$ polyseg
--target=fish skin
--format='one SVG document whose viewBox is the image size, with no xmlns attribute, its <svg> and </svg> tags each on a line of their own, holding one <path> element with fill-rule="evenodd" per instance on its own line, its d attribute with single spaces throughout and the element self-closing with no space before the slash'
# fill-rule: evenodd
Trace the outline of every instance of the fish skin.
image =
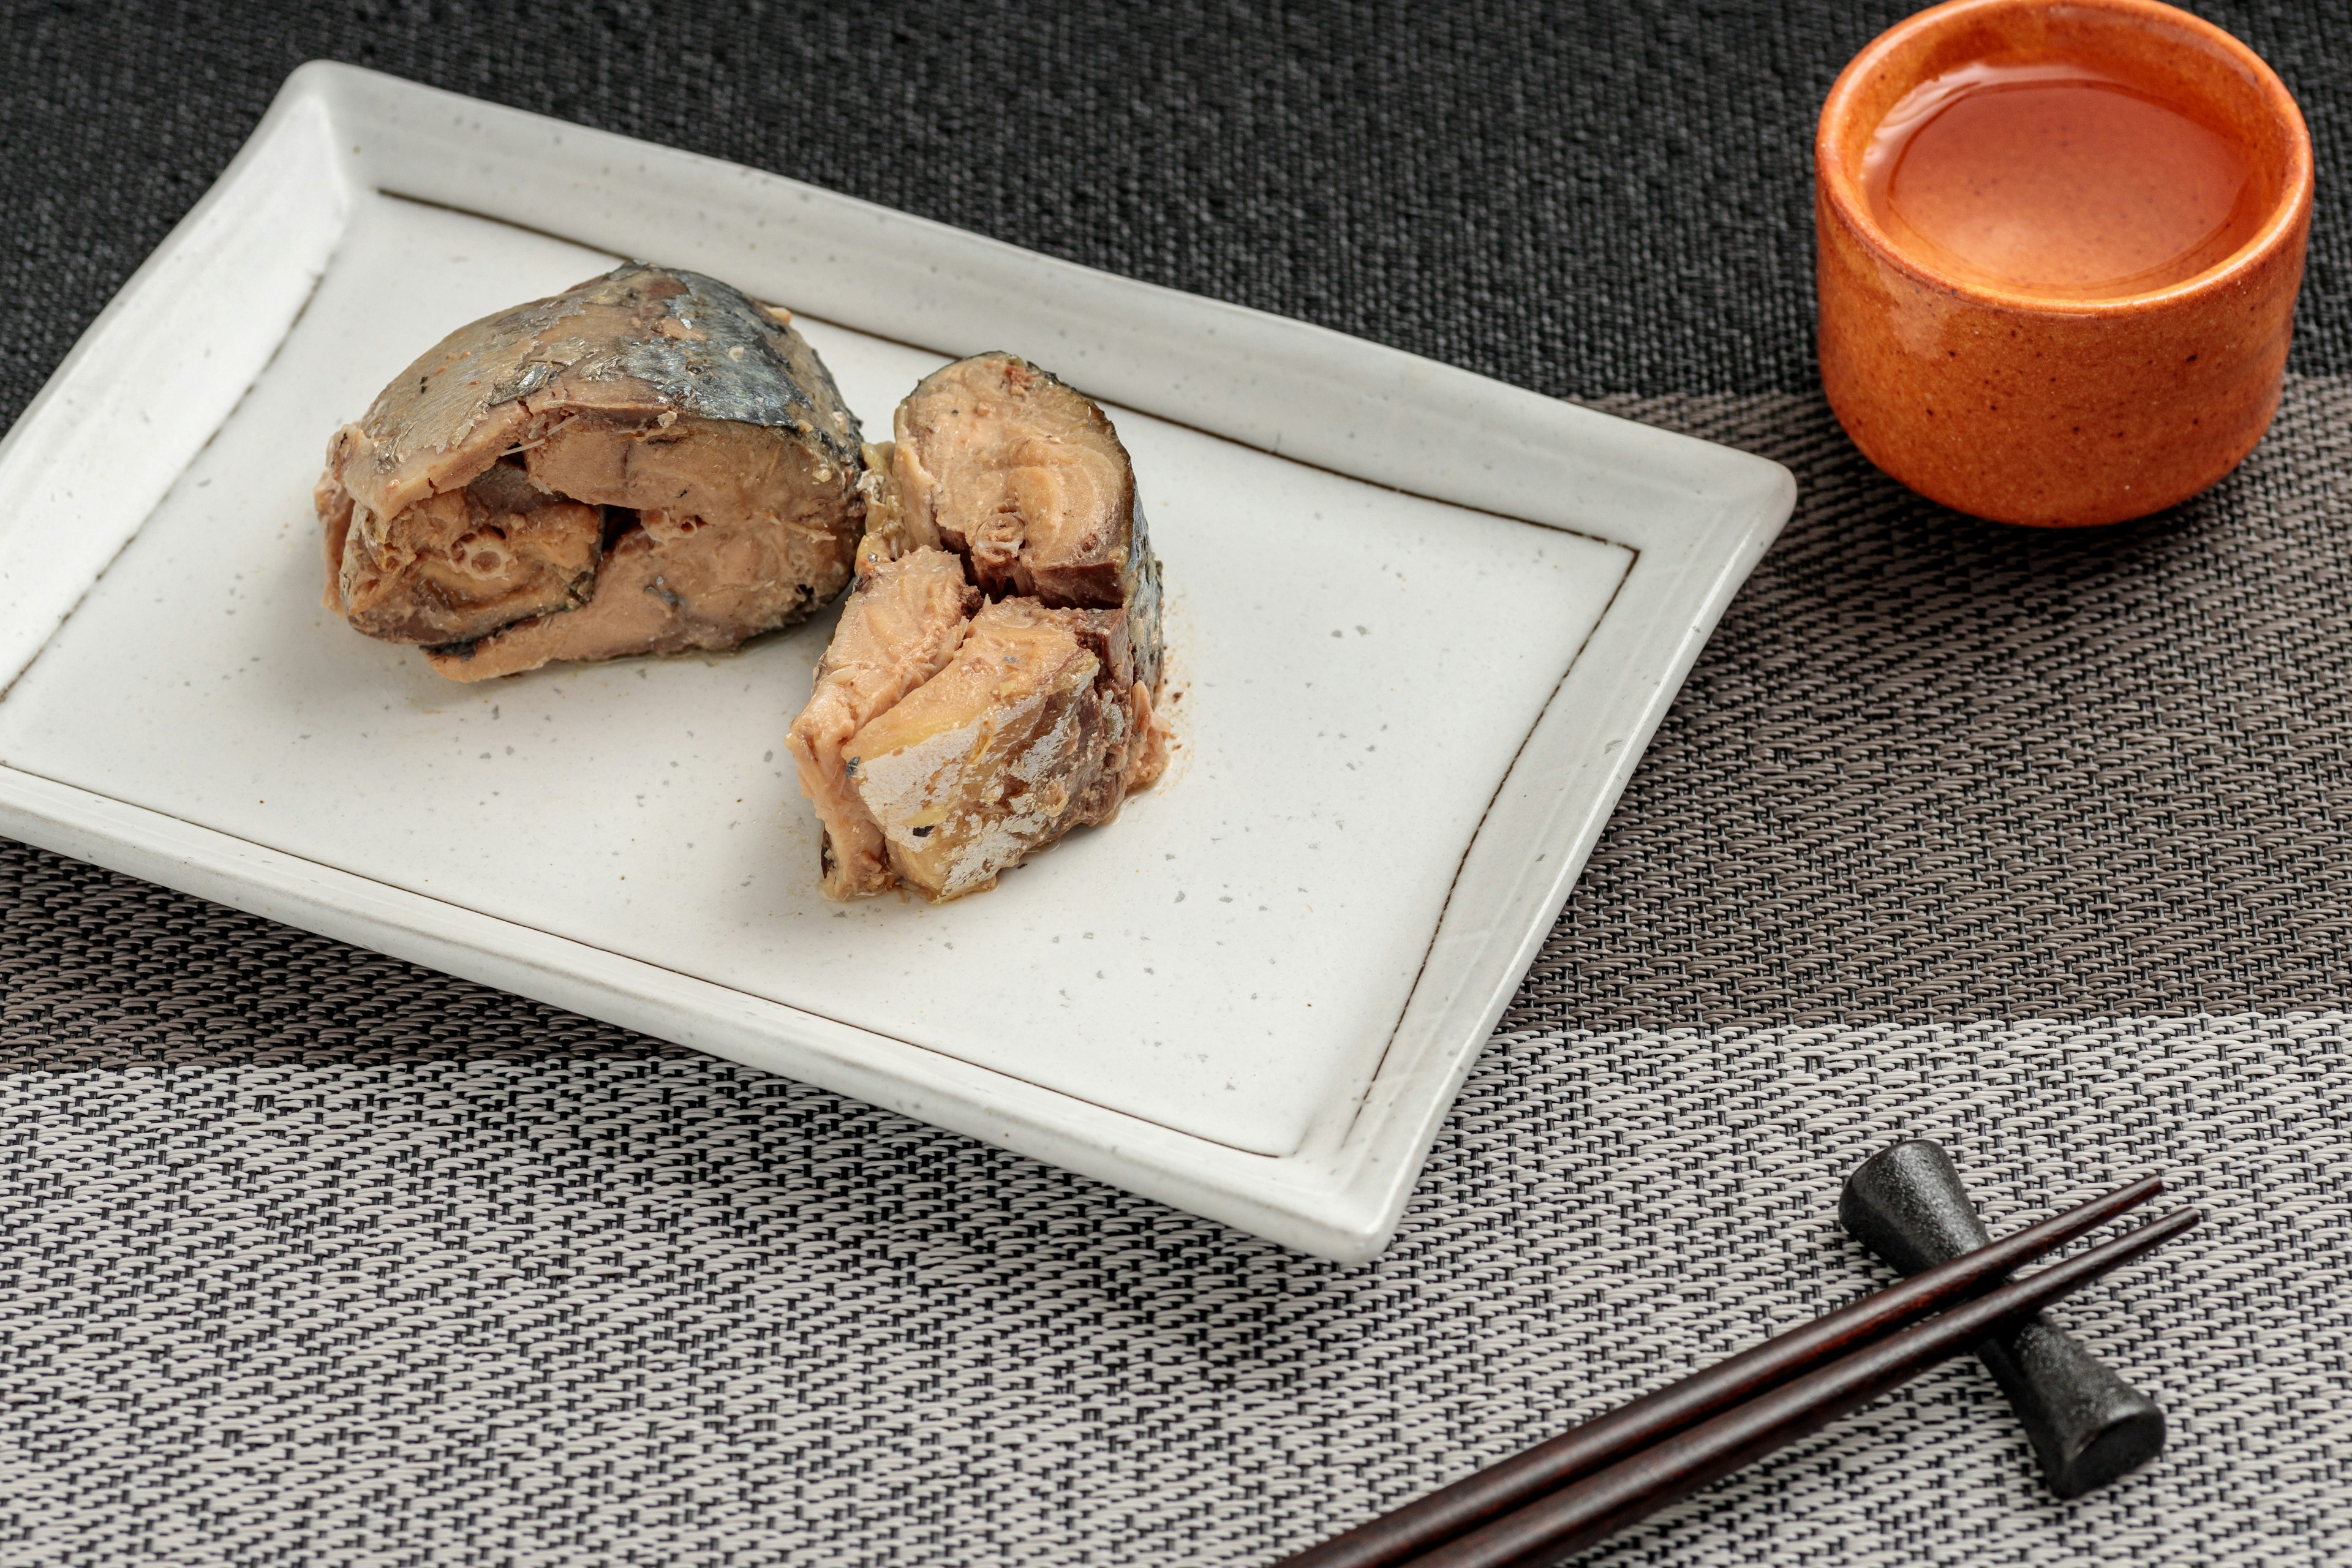
<svg viewBox="0 0 2352 1568">
<path fill-rule="evenodd" d="M 355 433 L 336 468 L 352 498 L 381 514 L 394 513 L 417 498 L 468 483 L 504 450 L 474 450 L 553 405 L 547 394 L 597 385 L 612 395 L 590 400 L 608 409 L 676 414 L 797 431 L 837 468 L 858 468 L 861 433 L 828 371 L 782 312 L 771 311 L 731 286 L 702 275 L 632 260 L 559 295 L 501 311 L 454 331 L 394 377 L 349 432 Z M 459 456 L 462 471 L 421 491 L 414 468 L 437 455 Z M 637 331 L 614 332 L 615 317 L 628 320 Z M 666 321 L 686 336 L 662 331 Z"/>
<path fill-rule="evenodd" d="M 860 431 L 827 369 L 782 312 L 704 275 L 629 261 L 562 294 L 499 312 L 451 333 L 386 386 L 360 420 L 336 432 L 315 498 L 330 568 L 325 600 L 363 633 L 425 645 L 434 668 L 456 680 L 485 679 L 556 660 L 729 647 L 811 615 L 846 584 L 862 511 Z M 502 471 L 500 458 L 537 489 L 576 507 L 548 518 L 578 531 L 577 507 L 606 509 L 588 572 L 568 571 L 575 545 L 499 552 L 478 506 L 466 516 L 447 498 Z M 468 562 L 509 566 L 528 581 L 474 580 Z M 608 575 L 614 593 L 598 598 L 597 581 Z"/>
<path fill-rule="evenodd" d="M 1162 627 L 1163 595 L 1160 562 L 1150 548 L 1149 532 L 1139 496 L 1134 502 L 1129 556 L 1125 572 L 1128 636 L 1135 667 L 1135 683 L 1148 689 L 1156 689 L 1160 679 L 1164 650 Z"/>
</svg>

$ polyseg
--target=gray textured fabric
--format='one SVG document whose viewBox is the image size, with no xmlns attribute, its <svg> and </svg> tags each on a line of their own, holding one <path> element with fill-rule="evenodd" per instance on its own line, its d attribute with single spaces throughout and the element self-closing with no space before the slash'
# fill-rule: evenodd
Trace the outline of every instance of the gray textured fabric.
<svg viewBox="0 0 2352 1568">
<path fill-rule="evenodd" d="M 2106 529 L 2044 531 L 1983 523 L 1920 502 L 1872 469 L 1814 396 L 1610 398 L 1601 405 L 1779 458 L 1798 475 L 1800 510 L 1721 625 L 1654 742 L 1513 1015 L 1515 1021 L 1573 1026 L 1927 1021 L 2335 1007 L 2352 1001 L 2352 862 L 2343 837 L 2352 804 L 2352 381 L 2291 377 L 2277 422 L 2249 461 L 2214 490 L 2157 518 Z"/>
<path fill-rule="evenodd" d="M 2169 1406 L 2173 1442 L 2147 1472 L 2070 1505 L 2049 1500 L 1989 1377 L 1963 1361 L 1618 1541 L 1594 1560 L 1612 1563 L 2161 1563 L 2327 1568 L 2352 1544 L 2352 1025 L 2336 1016 L 1962 1028 L 1513 1034 L 1496 1042 L 1450 1119 L 1398 1245 L 1370 1267 L 1325 1265 L 772 1077 L 703 1059 L 319 1063 L 29 1072 L 0 1079 L 0 1563 L 1255 1563 L 1843 1300 L 1883 1276 L 1835 1226 L 1841 1173 L 1895 1135 L 1937 1135 L 1957 1150 L 1997 1228 L 2153 1167 L 2213 1212 L 2210 1226 L 2056 1314 Z"/>
<path fill-rule="evenodd" d="M 312 57 L 342 59 L 468 94 L 776 172 L 1107 269 L 1316 321 L 1554 395 L 1802 390 L 1813 381 L 1810 148 L 1815 113 L 1842 64 L 1916 0 L 1163 0 L 1118 5 L 1034 0 L 264 0 L 100 6 L 84 0 L 0 0 L 0 420 L 13 416 L 85 324 L 227 162 L 288 72 Z M 2352 215 L 2330 184 L 2352 155 L 2352 10 L 2336 0 L 2200 0 L 2194 5 L 2269 59 L 2305 105 L 2322 180 L 2293 365 L 2304 374 L 2352 374 Z"/>
<path fill-rule="evenodd" d="M 1898 1133 L 1948 1138 L 2000 1226 L 2147 1168 L 2180 1177 L 2215 1223 L 2058 1314 L 2168 1405 L 2173 1442 L 2148 1471 L 2071 1505 L 2051 1502 L 1982 1372 L 1956 1364 L 1612 1545 L 1605 1563 L 2330 1564 L 2352 1558 L 2352 1213 L 2347 1190 L 2351 636 L 2346 633 L 2352 225 L 2329 192 L 2352 149 L 2352 8 L 2306 0 L 2200 3 L 2279 66 L 2312 123 L 2323 186 L 2282 426 L 2241 476 L 2164 520 L 2070 537 L 1988 528 L 1916 501 L 1857 459 L 1811 384 L 1808 134 L 1838 64 L 1915 0 L 1491 6 L 1419 0 L 1056 5 L 257 0 L 234 7 L 0 0 L 0 419 L 18 413 L 81 329 L 226 163 L 293 65 L 323 55 L 791 174 L 1101 267 L 1303 318 L 1780 457 L 1800 475 L 1801 510 L 1701 659 L 1441 1142 L 1392 1249 L 1343 1270 L 858 1105 L 0 841 L 0 1563 L 1257 1563 L 1880 1280 L 1832 1222 L 1843 1172 Z"/>
<path fill-rule="evenodd" d="M 2342 448 L 2352 388 L 2306 378 L 2254 462 L 2214 495 L 2161 521 L 2070 539 L 1996 530 L 1921 506 L 1865 468 L 1812 400 L 1785 395 L 1613 399 L 1610 407 L 1778 455 L 1800 472 L 1801 512 L 1702 659 L 1440 1144 L 1391 1251 L 1360 1270 L 1318 1264 L 946 1133 L 14 846 L 0 846 L 1 1062 L 0 1474 L 19 1500 L 0 1521 L 0 1563 L 1253 1563 L 1407 1498 L 1880 1279 L 1832 1217 L 1842 1173 L 1898 1134 L 1949 1139 L 1998 1226 L 2152 1168 L 2216 1210 L 2208 1231 L 2063 1313 L 2172 1411 L 2172 1446 L 2150 1470 L 2074 1505 L 2050 1502 L 1990 1381 L 1959 1365 L 1663 1518 L 1601 1556 L 1622 1563 L 2331 1563 L 2352 1551 L 2352 1237 L 2340 807 L 2347 789 Z"/>
</svg>

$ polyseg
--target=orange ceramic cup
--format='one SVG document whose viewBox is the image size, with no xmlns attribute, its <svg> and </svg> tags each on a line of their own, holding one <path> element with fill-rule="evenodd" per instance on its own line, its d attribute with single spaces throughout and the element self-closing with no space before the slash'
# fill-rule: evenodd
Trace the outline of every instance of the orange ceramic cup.
<svg viewBox="0 0 2352 1568">
<path fill-rule="evenodd" d="M 2266 65 L 2235 38 L 2189 14 L 2151 0 L 1952 0 L 1906 19 L 1874 40 L 1840 75 L 1824 105 L 1816 137 L 1819 354 L 1826 395 L 1850 437 L 1878 468 L 1932 500 L 1990 520 L 2050 526 L 2099 524 L 2148 514 L 2197 494 L 2230 472 L 2257 443 L 2276 411 L 2305 250 L 2314 180 L 2309 137 L 2294 99 Z M 1990 285 L 1926 247 L 1900 247 L 1874 217 L 1864 186 L 1864 157 L 1889 111 L 1914 89 L 1965 67 L 2006 68 L 2081 63 L 2168 105 L 2235 145 L 2251 172 L 2242 199 L 2259 203 L 2250 237 L 2202 272 L 2145 293 L 2086 300 Z"/>
</svg>

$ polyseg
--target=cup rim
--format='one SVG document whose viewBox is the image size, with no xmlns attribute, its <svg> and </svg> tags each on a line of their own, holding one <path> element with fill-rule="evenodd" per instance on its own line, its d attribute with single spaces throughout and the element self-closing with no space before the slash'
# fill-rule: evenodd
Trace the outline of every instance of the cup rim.
<svg viewBox="0 0 2352 1568">
<path fill-rule="evenodd" d="M 2308 216 L 2315 182 L 2309 131 L 2293 95 L 2269 65 L 2237 37 L 2204 18 L 2157 0 L 1946 0 L 1889 26 L 1858 52 L 1840 73 L 1824 101 L 1817 125 L 1814 148 L 1816 189 L 1876 256 L 1922 283 L 1981 303 L 2015 310 L 2078 316 L 2135 314 L 2226 287 L 2277 253 Z M 1833 135 L 1857 116 L 1862 82 L 1897 48 L 1925 34 L 1942 30 L 1982 13 L 2052 9 L 2104 12 L 2166 25 L 2194 34 L 2235 60 L 2252 79 L 2273 115 L 2290 130 L 2287 166 L 2278 199 L 2260 227 L 2239 248 L 2201 272 L 2164 287 L 2133 294 L 2085 299 L 2000 289 L 1940 270 L 1896 244 L 1876 221 L 1861 192 L 1859 174 L 1832 153 Z"/>
</svg>

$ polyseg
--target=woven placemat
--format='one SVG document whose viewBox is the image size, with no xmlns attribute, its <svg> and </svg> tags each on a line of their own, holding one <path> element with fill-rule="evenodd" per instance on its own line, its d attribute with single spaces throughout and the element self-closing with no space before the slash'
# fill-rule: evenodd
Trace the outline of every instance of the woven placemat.
<svg viewBox="0 0 2352 1568">
<path fill-rule="evenodd" d="M 2304 100 L 2319 149 L 2323 197 L 2286 405 L 2257 458 L 2215 492 L 2159 520 L 2071 537 L 1990 528 L 1916 502 L 1853 456 L 1810 382 L 1810 115 L 1841 60 L 1899 10 L 1715 5 L 1533 11 L 1402 5 L 1300 8 L 241 7 L 233 15 L 14 5 L 4 16 L 0 416 L 14 416 L 97 309 L 222 166 L 294 63 L 324 54 L 791 174 L 1099 266 L 1304 317 L 1780 458 L 1799 475 L 1800 511 L 1709 645 L 1435 1150 L 1394 1247 L 1361 1268 L 1328 1265 L 886 1113 L 4 842 L 0 847 L 0 1563 L 1253 1563 L 1393 1503 L 1884 1279 L 1833 1223 L 1842 1173 L 1896 1135 L 1947 1139 L 1999 1226 L 2152 1168 L 2213 1212 L 2205 1230 L 2062 1314 L 2172 1413 L 2170 1447 L 2139 1476 L 2072 1504 L 2049 1500 L 1989 1379 L 1957 1364 L 1622 1538 L 1597 1562 L 2333 1563 L 2352 1553 L 2352 857 L 2351 245 L 2327 201 L 2347 142 L 2352 17 L 2319 6 L 2208 9 L 2276 63 Z"/>
</svg>

